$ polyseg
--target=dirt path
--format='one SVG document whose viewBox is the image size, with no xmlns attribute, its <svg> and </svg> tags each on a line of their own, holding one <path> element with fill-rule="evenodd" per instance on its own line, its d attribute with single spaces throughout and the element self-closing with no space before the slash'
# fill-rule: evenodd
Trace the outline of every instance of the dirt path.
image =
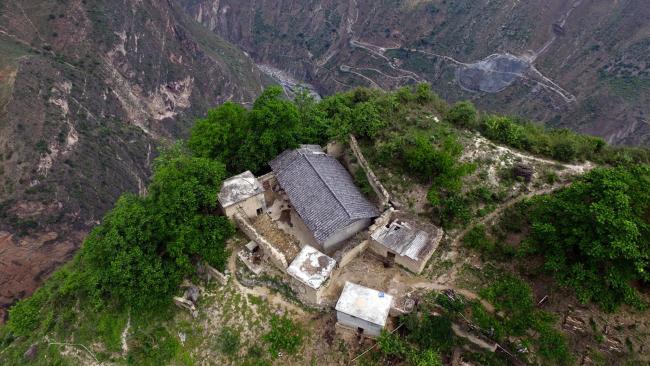
<svg viewBox="0 0 650 366">
<path fill-rule="evenodd" d="M 389 67 L 402 76 L 389 76 L 379 70 L 345 65 L 339 65 L 340 71 L 350 73 L 360 77 L 367 81 L 373 86 L 379 87 L 379 83 L 368 76 L 354 70 L 372 70 L 392 79 L 411 79 L 417 82 L 427 82 L 426 78 L 412 71 L 400 68 L 393 63 L 384 53 L 389 50 L 402 49 L 401 45 L 390 47 L 385 47 L 361 41 L 354 35 L 354 26 L 359 20 L 359 11 L 357 1 L 352 0 L 346 21 L 346 32 L 350 38 L 349 42 L 350 46 L 363 49 L 373 55 L 384 60 Z M 538 51 L 531 51 L 527 54 L 522 56 L 513 56 L 525 61 L 529 64 L 529 68 L 523 72 L 514 73 L 491 70 L 492 73 L 498 73 L 513 74 L 520 78 L 537 84 L 543 88 L 558 95 L 568 104 L 576 101 L 576 97 L 539 71 L 533 62 L 555 42 L 557 36 L 554 32 L 552 38 Z M 442 59 L 460 67 L 472 67 L 477 63 L 468 63 L 460 61 L 452 57 L 418 49 L 409 49 L 410 52 L 414 52 Z M 567 12 L 563 15 L 558 24 L 563 27 L 571 14 L 584 0 L 575 0 Z M 322 67 L 336 52 L 327 52 L 325 59 L 317 64 Z"/>
<path fill-rule="evenodd" d="M 479 220 L 469 225 L 457 235 L 451 244 L 452 248 L 456 248 L 459 246 L 460 242 L 465 235 L 475 227 L 482 224 L 484 225 L 499 217 L 503 211 L 524 200 L 535 196 L 548 194 L 569 186 L 572 182 L 568 182 L 564 183 L 559 183 L 547 188 L 535 190 L 511 199 L 500 206 L 492 212 Z"/>
<path fill-rule="evenodd" d="M 127 339 L 129 332 L 131 323 L 131 319 L 130 314 L 129 314 L 126 326 L 121 334 L 121 344 L 122 350 L 124 355 L 128 354 L 129 349 Z"/>
<path fill-rule="evenodd" d="M 561 17 L 557 23 L 560 27 L 564 28 L 569 17 L 577 7 L 581 4 L 583 0 L 575 0 L 571 6 L 563 16 Z M 556 40 L 558 36 L 553 31 L 553 36 L 544 45 L 541 49 L 537 51 L 532 53 L 532 58 L 531 62 L 534 62 L 541 54 L 545 53 Z"/>
<path fill-rule="evenodd" d="M 439 291 L 452 290 L 457 293 L 471 300 L 475 300 L 480 302 L 487 311 L 495 314 L 496 310 L 492 304 L 483 299 L 477 294 L 469 290 L 462 288 L 460 288 L 446 284 L 434 283 L 436 282 L 417 281 L 419 282 L 409 283 L 410 286 L 417 289 L 423 289 Z"/>
<path fill-rule="evenodd" d="M 495 352 L 496 348 L 496 344 L 490 344 L 479 338 L 463 330 L 456 324 L 452 324 L 452 329 L 454 333 L 458 336 L 466 339 L 478 346 L 487 350 L 491 352 Z"/>
</svg>

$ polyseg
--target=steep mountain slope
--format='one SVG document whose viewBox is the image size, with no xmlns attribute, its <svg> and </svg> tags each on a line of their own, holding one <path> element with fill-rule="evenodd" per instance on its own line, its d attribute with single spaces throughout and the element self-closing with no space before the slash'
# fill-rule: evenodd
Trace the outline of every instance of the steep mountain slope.
<svg viewBox="0 0 650 366">
<path fill-rule="evenodd" d="M 642 0 L 603 1 L 523 0 L 474 1 L 470 0 L 326 0 L 322 1 L 214 0 L 178 0 L 193 17 L 210 29 L 243 48 L 259 63 L 274 66 L 318 87 L 322 93 L 346 89 L 351 85 L 364 85 L 391 88 L 417 81 L 427 81 L 448 100 L 471 99 L 484 108 L 504 113 L 512 113 L 543 121 L 554 126 L 565 126 L 581 132 L 603 136 L 611 143 L 647 145 L 650 141 L 650 53 L 650 22 L 650 7 Z"/>
<path fill-rule="evenodd" d="M 0 320 L 3 309 L 15 299 L 31 292 L 58 265 L 69 259 L 88 230 L 124 191 L 138 192 L 145 189 L 152 159 L 160 145 L 170 138 L 182 135 L 196 115 L 226 100 L 245 102 L 252 100 L 268 81 L 244 54 L 195 22 L 173 3 L 165 0 L 126 0 L 120 1 L 74 0 L 60 1 L 22 0 L 18 1 L 0 1 Z"/>
</svg>

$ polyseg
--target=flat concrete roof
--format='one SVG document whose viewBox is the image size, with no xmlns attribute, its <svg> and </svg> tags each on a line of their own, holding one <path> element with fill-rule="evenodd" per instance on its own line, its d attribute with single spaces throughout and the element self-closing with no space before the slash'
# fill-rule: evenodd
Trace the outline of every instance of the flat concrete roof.
<svg viewBox="0 0 650 366">
<path fill-rule="evenodd" d="M 390 250 L 402 256 L 405 256 L 414 260 L 418 260 L 423 259 L 421 254 L 427 253 L 429 249 L 434 245 L 428 233 L 424 231 L 415 229 L 406 223 L 402 222 L 394 221 L 388 227 L 382 226 L 370 235 L 373 239 Z"/>
<path fill-rule="evenodd" d="M 223 183 L 219 194 L 218 195 L 218 199 L 220 203 L 224 208 L 245 200 L 256 195 L 264 192 L 263 187 L 250 171 L 245 172 L 227 179 Z"/>
<path fill-rule="evenodd" d="M 390 309 L 392 305 L 393 298 L 391 295 L 350 282 L 346 282 L 340 297 L 336 305 L 336 310 L 344 313 L 380 326 L 385 326 Z"/>
<path fill-rule="evenodd" d="M 287 270 L 288 273 L 298 280 L 314 289 L 320 288 L 327 280 L 330 276 L 336 264 L 335 260 L 306 244 L 302 249 L 298 255 L 290 265 Z"/>
</svg>

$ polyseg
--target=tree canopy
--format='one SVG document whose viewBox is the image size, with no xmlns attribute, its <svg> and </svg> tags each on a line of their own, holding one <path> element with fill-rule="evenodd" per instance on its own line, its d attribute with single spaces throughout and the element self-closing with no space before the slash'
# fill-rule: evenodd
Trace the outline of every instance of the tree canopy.
<svg viewBox="0 0 650 366">
<path fill-rule="evenodd" d="M 224 268 L 227 256 L 224 243 L 234 230 L 225 217 L 209 215 L 216 208 L 217 196 L 225 171 L 223 164 L 213 160 L 188 156 L 177 146 L 161 154 L 154 164 L 154 173 L 147 197 L 138 197 L 127 194 L 120 199 L 113 210 L 106 216 L 103 223 L 92 231 L 85 242 L 80 257 L 88 276 L 92 282 L 95 295 L 101 299 L 110 297 L 121 303 L 136 307 L 150 306 L 168 300 L 169 295 L 173 292 L 184 277 L 193 273 L 193 260 L 201 258 L 218 268 Z"/>
<path fill-rule="evenodd" d="M 637 292 L 632 286 L 633 281 L 650 282 L 650 175 L 650 166 L 640 166 L 595 169 L 563 191 L 534 200 L 530 216 L 533 232 L 531 237 L 534 251 L 545 257 L 545 268 L 556 276 L 560 283 L 574 288 L 579 299 L 585 302 L 594 301 L 606 309 L 612 310 L 622 303 L 643 307 Z"/>
<path fill-rule="evenodd" d="M 192 130 L 187 144 L 195 156 L 219 160 L 225 163 L 228 170 L 232 175 L 247 170 L 259 173 L 265 168 L 265 164 L 284 150 L 296 147 L 304 130 L 300 112 L 294 103 L 283 98 L 283 91 L 281 87 L 268 87 L 255 102 L 252 109 L 248 111 L 241 106 L 229 102 L 210 110 L 206 118 L 198 121 Z"/>
</svg>

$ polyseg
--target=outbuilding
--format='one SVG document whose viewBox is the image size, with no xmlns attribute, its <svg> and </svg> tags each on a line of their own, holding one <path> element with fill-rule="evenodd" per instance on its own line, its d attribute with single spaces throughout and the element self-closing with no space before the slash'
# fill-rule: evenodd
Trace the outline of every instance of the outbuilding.
<svg viewBox="0 0 650 366">
<path fill-rule="evenodd" d="M 405 222 L 396 220 L 389 224 L 381 226 L 371 233 L 370 249 L 377 254 L 383 257 L 390 263 L 396 263 L 406 268 L 415 273 L 421 273 L 435 250 L 442 236 L 442 229 L 436 228 L 434 233 L 429 233 L 418 229 Z"/>
<path fill-rule="evenodd" d="M 291 286 L 301 300 L 312 305 L 320 305 L 323 293 L 330 282 L 330 278 L 336 265 L 336 261 L 311 246 L 305 245 L 294 260 L 286 270 L 292 277 Z"/>
<path fill-rule="evenodd" d="M 337 317 L 338 324 L 361 333 L 367 336 L 376 337 L 380 335 L 381 331 L 386 325 L 389 313 L 392 305 L 393 299 L 391 295 L 350 282 L 346 282 L 340 297 L 336 305 Z"/>
<path fill-rule="evenodd" d="M 266 209 L 266 203 L 264 195 L 264 189 L 261 184 L 249 170 L 240 174 L 227 179 L 223 183 L 220 191 L 218 195 L 219 204 L 223 212 L 227 217 L 231 218 L 239 209 L 243 210 L 247 217 L 252 218 L 262 214 Z"/>
</svg>

